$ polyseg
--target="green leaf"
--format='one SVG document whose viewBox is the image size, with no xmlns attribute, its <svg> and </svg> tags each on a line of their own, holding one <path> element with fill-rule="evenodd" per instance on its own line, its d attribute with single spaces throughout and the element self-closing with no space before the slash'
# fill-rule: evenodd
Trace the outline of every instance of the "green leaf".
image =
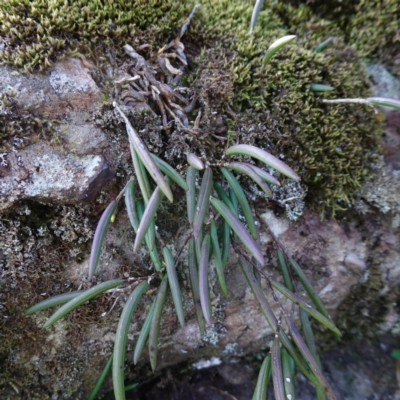
<svg viewBox="0 0 400 400">
<path fill-rule="evenodd" d="M 238 215 L 238 207 L 235 207 L 234 205 L 222 187 L 219 183 L 214 183 L 214 189 L 217 193 L 219 198 L 224 202 L 235 215 Z"/>
<path fill-rule="evenodd" d="M 128 216 L 131 224 L 136 234 L 139 226 L 139 220 L 136 211 L 135 206 L 134 189 L 134 182 L 130 181 L 127 185 L 125 192 L 125 203 L 127 211 Z"/>
<path fill-rule="evenodd" d="M 121 279 L 114 279 L 102 283 L 82 292 L 81 294 L 77 296 L 61 307 L 48 319 L 44 325 L 44 329 L 45 328 L 49 327 L 66 315 L 94 297 L 106 291 L 114 288 L 125 282 Z"/>
<path fill-rule="evenodd" d="M 281 363 L 280 350 L 279 337 L 280 336 L 276 335 L 271 349 L 272 371 L 272 375 L 274 390 L 275 400 L 285 400 L 284 388 L 282 372 L 282 367 Z"/>
<path fill-rule="evenodd" d="M 255 25 L 258 18 L 259 13 L 264 2 L 264 0 L 256 0 L 256 2 L 253 9 L 251 21 L 250 26 L 250 33 L 251 35 Z"/>
<path fill-rule="evenodd" d="M 75 291 L 73 292 L 60 294 L 60 295 L 53 296 L 37 303 L 28 309 L 25 313 L 27 315 L 31 315 L 37 312 L 42 311 L 55 306 L 58 305 L 68 302 L 83 292 L 84 291 Z"/>
<path fill-rule="evenodd" d="M 120 317 L 116 333 L 116 336 L 114 344 L 112 373 L 113 379 L 113 384 L 115 399 L 118 400 L 125 400 L 124 379 L 124 370 L 125 362 L 126 346 L 130 323 L 131 325 L 132 316 L 142 295 L 146 292 L 148 285 L 147 281 L 141 281 L 138 285 L 131 293 L 124 307 Z"/>
<path fill-rule="evenodd" d="M 211 197 L 211 202 L 216 209 L 228 223 L 234 232 L 235 232 L 242 243 L 261 265 L 265 266 L 265 262 L 260 248 L 237 218 L 229 209 L 226 205 L 219 200 Z"/>
<path fill-rule="evenodd" d="M 278 263 L 281 269 L 283 278 L 284 280 L 285 285 L 292 293 L 294 290 L 293 284 L 292 282 L 288 268 L 286 263 L 284 254 L 283 253 L 280 249 L 278 249 L 277 254 Z"/>
<path fill-rule="evenodd" d="M 283 47 L 291 41 L 297 37 L 294 35 L 288 35 L 283 37 L 282 37 L 271 44 L 267 51 L 263 61 L 263 65 L 265 65 L 275 54 L 277 52 Z"/>
<path fill-rule="evenodd" d="M 209 292 L 208 277 L 208 269 L 210 250 L 210 236 L 208 233 L 204 238 L 201 249 L 200 257 L 199 270 L 199 279 L 200 297 L 200 301 L 202 310 L 207 326 L 211 326 L 212 325 L 210 312 L 211 308 L 211 304 Z"/>
<path fill-rule="evenodd" d="M 400 349 L 395 349 L 390 353 L 391 357 L 395 358 L 396 360 L 400 360 Z"/>
<path fill-rule="evenodd" d="M 292 360 L 286 349 L 282 347 L 281 351 L 281 355 L 282 371 L 284 387 L 285 394 L 287 399 L 295 400 L 294 374 L 292 366 Z"/>
<path fill-rule="evenodd" d="M 176 271 L 175 262 L 173 257 L 168 247 L 164 247 L 163 250 L 164 259 L 166 266 L 167 274 L 175 308 L 176 312 L 179 322 L 182 327 L 184 326 L 184 315 L 181 292 L 177 275 Z"/>
<path fill-rule="evenodd" d="M 190 165 L 191 166 L 197 170 L 203 170 L 204 168 L 204 164 L 200 158 L 196 155 L 193 153 L 189 153 L 187 156 L 187 160 Z"/>
<path fill-rule="evenodd" d="M 322 324 L 336 334 L 340 336 L 340 331 L 336 327 L 331 320 L 327 318 L 320 313 L 310 305 L 304 301 L 301 297 L 296 294 L 291 292 L 282 285 L 275 281 L 271 280 L 271 285 L 280 292 L 286 297 L 293 302 L 298 305 L 309 314 L 319 321 Z"/>
<path fill-rule="evenodd" d="M 316 92 L 323 92 L 330 91 L 334 90 L 334 88 L 328 85 L 322 84 L 320 84 L 314 83 L 310 85 L 310 90 Z"/>
<path fill-rule="evenodd" d="M 149 335 L 150 327 L 155 307 L 155 299 L 149 309 L 142 327 L 138 338 L 135 347 L 133 360 L 135 365 L 136 365 L 142 354 L 146 344 Z"/>
<path fill-rule="evenodd" d="M 145 241 L 151 258 L 157 271 L 161 270 L 162 266 L 158 256 L 157 250 L 155 244 L 155 220 L 151 221 L 148 229 L 145 235 Z M 140 222 L 142 218 L 144 213 L 144 206 L 142 201 L 136 201 L 137 208 L 137 212 Z"/>
<path fill-rule="evenodd" d="M 314 52 L 320 52 L 325 49 L 328 45 L 330 43 L 331 43 L 334 38 L 335 37 L 329 37 L 329 38 L 322 42 L 318 45 L 317 45 L 313 51 Z"/>
<path fill-rule="evenodd" d="M 267 389 L 269 381 L 271 377 L 272 368 L 271 361 L 271 355 L 267 355 L 264 360 L 260 369 L 256 386 L 252 399 L 253 400 L 266 400 L 267 396 Z"/>
<path fill-rule="evenodd" d="M 158 341 L 162 311 L 164 306 L 168 285 L 168 278 L 166 274 L 163 279 L 157 292 L 157 294 L 154 312 L 150 327 L 149 340 L 149 355 L 151 367 L 154 372 L 157 365 L 158 345 Z"/>
<path fill-rule="evenodd" d="M 186 180 L 188 188 L 186 195 L 187 208 L 188 220 L 191 225 L 193 223 L 196 207 L 196 188 L 195 186 L 197 173 L 196 169 L 190 166 L 189 166 L 187 170 L 187 175 Z"/>
<path fill-rule="evenodd" d="M 242 210 L 244 216 L 251 234 L 254 239 L 258 237 L 252 212 L 250 206 L 244 193 L 242 188 L 237 180 L 230 171 L 225 168 L 221 168 L 221 171 L 226 180 L 228 181 L 230 188 L 234 193 Z"/>
<path fill-rule="evenodd" d="M 222 261 L 222 266 L 224 270 L 225 270 L 228 258 L 229 258 L 230 246 L 230 233 L 231 229 L 230 226 L 227 221 L 224 220 L 222 226 L 223 231 L 222 232 L 222 257 L 221 255 Z"/>
<path fill-rule="evenodd" d="M 228 293 L 225 281 L 224 274 L 224 269 L 222 264 L 222 260 L 221 253 L 219 245 L 216 225 L 213 219 L 210 226 L 210 234 L 212 245 L 212 250 L 214 262 L 216 269 L 218 280 L 223 293 L 227 298 Z"/>
<path fill-rule="evenodd" d="M 111 220 L 112 215 L 115 213 L 118 203 L 114 199 L 107 207 L 103 213 L 96 228 L 92 244 L 90 257 L 89 264 L 89 272 L 88 277 L 89 281 L 91 281 L 99 262 L 102 247 L 107 229 Z"/>
<path fill-rule="evenodd" d="M 209 201 L 211 192 L 213 185 L 213 174 L 211 168 L 207 167 L 205 170 L 202 181 L 197 202 L 193 225 L 193 235 L 195 239 L 199 238 L 202 228 L 205 216 L 208 211 L 209 205 Z"/>
<path fill-rule="evenodd" d="M 146 171 L 131 142 L 130 146 L 132 158 L 132 160 L 134 167 L 135 172 L 139 185 L 140 190 L 145 204 L 147 204 L 149 200 L 151 190 L 150 185 Z"/>
<path fill-rule="evenodd" d="M 284 175 L 296 181 L 300 181 L 300 177 L 288 166 L 283 162 L 274 156 L 267 152 L 261 149 L 251 145 L 239 144 L 231 147 L 226 151 L 226 155 L 243 155 L 255 158 L 267 165 L 275 169 Z"/>
<path fill-rule="evenodd" d="M 398 109 L 400 110 L 400 100 L 398 99 L 389 98 L 377 97 L 371 97 L 366 99 L 370 104 L 377 106 L 384 106 L 393 108 Z"/>
<path fill-rule="evenodd" d="M 154 154 L 151 153 L 151 156 L 158 168 L 164 173 L 173 181 L 184 190 L 186 191 L 188 190 L 188 186 L 187 184 L 180 174 L 167 163 Z"/>
<path fill-rule="evenodd" d="M 113 355 L 111 355 L 108 360 L 100 376 L 97 380 L 94 387 L 89 395 L 88 399 L 86 400 L 95 400 L 98 393 L 102 386 L 111 366 L 113 358 Z"/>
<path fill-rule="evenodd" d="M 280 186 L 280 182 L 272 175 L 260 168 L 255 165 L 248 163 L 242 163 L 250 167 L 265 181 L 269 183 L 274 184 L 278 186 Z"/>
</svg>

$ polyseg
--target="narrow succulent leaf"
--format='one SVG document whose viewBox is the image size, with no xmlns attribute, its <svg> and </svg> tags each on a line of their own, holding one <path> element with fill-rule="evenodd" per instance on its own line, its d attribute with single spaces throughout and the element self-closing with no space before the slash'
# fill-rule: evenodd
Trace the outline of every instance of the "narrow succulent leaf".
<svg viewBox="0 0 400 400">
<path fill-rule="evenodd" d="M 285 397 L 286 399 L 295 400 L 294 374 L 292 367 L 292 360 L 286 349 L 282 347 L 281 351 L 281 355 L 282 371 L 284 387 Z"/>
<path fill-rule="evenodd" d="M 306 344 L 320 368 L 322 367 L 321 364 L 317 350 L 315 342 L 315 340 L 312 328 L 309 319 L 308 315 L 306 311 L 302 309 L 299 310 L 299 311 L 303 334 Z"/>
<path fill-rule="evenodd" d="M 151 153 L 151 156 L 158 168 L 164 173 L 173 181 L 184 190 L 186 191 L 188 190 L 188 186 L 184 179 L 182 177 L 176 170 L 163 160 Z"/>
<path fill-rule="evenodd" d="M 168 285 L 168 278 L 166 274 L 158 288 L 157 294 L 154 312 L 150 327 L 149 340 L 149 355 L 151 367 L 153 371 L 156 369 L 157 362 L 158 348 L 158 341 L 162 311 L 164 306 Z"/>
<path fill-rule="evenodd" d="M 187 155 L 187 160 L 190 165 L 191 166 L 197 170 L 203 170 L 204 168 L 204 164 L 202 160 L 196 155 L 192 153 L 191 153 Z"/>
<path fill-rule="evenodd" d="M 237 197 L 235 193 L 232 189 L 233 188 L 229 188 L 228 192 L 230 201 L 233 205 L 234 209 L 234 211 L 233 211 L 236 216 L 239 216 L 239 208 L 238 201 Z"/>
<path fill-rule="evenodd" d="M 73 299 L 83 292 L 84 291 L 73 291 L 75 292 L 65 293 L 50 297 L 37 303 L 28 309 L 25 313 L 27 315 L 31 315 L 37 312 L 42 311 L 55 306 L 66 303 Z"/>
<path fill-rule="evenodd" d="M 250 26 L 250 34 L 252 34 L 254 28 L 260 11 L 262 6 L 264 2 L 264 0 L 256 0 L 256 2 L 253 9 Z"/>
<path fill-rule="evenodd" d="M 293 340 L 296 343 L 297 347 L 303 356 L 313 372 L 315 376 L 319 382 L 326 390 L 328 397 L 332 400 L 337 400 L 331 387 L 322 372 L 303 339 L 300 334 L 297 328 L 291 320 L 286 315 L 286 322 L 289 328 L 290 333 Z"/>
<path fill-rule="evenodd" d="M 151 260 L 156 270 L 156 271 L 160 271 L 162 268 L 161 260 L 160 260 L 156 246 L 154 246 L 154 247 L 149 253 Z M 147 245 L 147 241 L 145 236 L 146 245 Z"/>
<path fill-rule="evenodd" d="M 294 35 L 288 35 L 283 37 L 282 37 L 277 40 L 273 43 L 270 46 L 267 51 L 262 64 L 266 64 L 275 54 L 277 52 L 283 47 L 291 41 L 297 37 Z"/>
<path fill-rule="evenodd" d="M 93 388 L 87 399 L 88 400 L 95 400 L 99 391 L 100 391 L 101 387 L 103 384 L 112 364 L 113 356 L 114 355 L 111 355 L 108 360 L 101 374 L 97 380 L 94 387 Z"/>
<path fill-rule="evenodd" d="M 212 326 L 210 308 L 211 310 L 211 304 L 209 292 L 208 277 L 208 269 L 210 250 L 210 236 L 208 233 L 204 238 L 201 249 L 201 254 L 199 266 L 199 278 L 200 300 L 202 310 L 207 326 Z"/>
<path fill-rule="evenodd" d="M 101 400 L 115 400 L 114 392 L 112 391 L 111 391 L 107 393 L 102 397 L 101 396 Z M 135 383 L 133 384 L 127 385 L 124 387 L 124 391 L 127 392 L 135 388 L 139 385 L 139 383 Z"/>
<path fill-rule="evenodd" d="M 280 344 L 278 335 L 276 335 L 271 350 L 272 374 L 273 383 L 274 389 L 275 400 L 285 400 L 284 387 L 282 371 L 281 359 L 280 354 Z"/>
<path fill-rule="evenodd" d="M 225 168 L 220 168 L 223 175 L 228 182 L 230 187 L 236 197 L 239 204 L 241 208 L 251 234 L 254 239 L 258 238 L 255 223 L 251 209 L 243 190 L 239 183 L 232 173 Z M 232 202 L 234 206 L 236 205 Z"/>
<path fill-rule="evenodd" d="M 102 247 L 107 229 L 109 225 L 112 216 L 115 212 L 118 204 L 114 199 L 107 207 L 104 211 L 100 219 L 95 232 L 92 244 L 90 257 L 89 264 L 89 271 L 88 278 L 90 282 L 95 272 L 99 262 Z"/>
<path fill-rule="evenodd" d="M 133 127 L 128 119 L 115 102 L 114 101 L 114 106 L 118 111 L 123 119 L 126 125 L 126 129 L 131 143 L 133 147 L 139 158 L 147 170 L 149 174 L 160 188 L 168 199 L 173 203 L 173 196 L 171 190 L 169 186 L 164 179 L 159 169 L 158 169 L 145 145 Z"/>
<path fill-rule="evenodd" d="M 227 297 L 228 293 L 226 284 L 224 276 L 224 269 L 222 264 L 222 260 L 221 251 L 219 245 L 217 230 L 216 225 L 213 219 L 210 226 L 210 234 L 212 246 L 212 250 L 214 262 L 218 278 L 219 284 L 224 295 Z"/>
<path fill-rule="evenodd" d="M 67 303 L 62 306 L 50 317 L 49 317 L 44 325 L 44 329 L 45 328 L 49 327 L 66 315 L 94 297 L 106 291 L 114 288 L 122 284 L 125 281 L 121 279 L 114 279 L 102 283 L 82 292 L 82 293 L 75 297 Z"/>
<path fill-rule="evenodd" d="M 294 289 L 293 285 L 285 258 L 283 252 L 279 249 L 278 248 L 277 255 L 278 263 L 281 269 L 283 278 L 286 288 L 292 292 L 294 291 Z"/>
<path fill-rule="evenodd" d="M 242 243 L 257 261 L 263 266 L 265 266 L 265 262 L 260 248 L 258 244 L 253 239 L 239 220 L 229 209 L 224 203 L 217 199 L 211 197 L 211 201 L 216 210 L 218 211 L 236 234 Z"/>
<path fill-rule="evenodd" d="M 158 256 L 157 251 L 155 244 L 155 224 L 154 220 L 152 220 L 146 233 L 144 237 L 151 259 L 154 260 L 156 269 L 159 270 L 162 268 L 161 263 Z M 136 201 L 137 209 L 137 214 L 140 222 L 142 220 L 144 213 L 144 208 L 143 201 Z"/>
<path fill-rule="evenodd" d="M 224 220 L 222 226 L 223 231 L 222 232 L 222 256 L 221 254 L 222 262 L 222 266 L 224 270 L 225 270 L 227 262 L 229 257 L 230 247 L 230 233 L 231 229 L 230 226 L 227 221 Z"/>
<path fill-rule="evenodd" d="M 117 400 L 125 400 L 124 369 L 125 363 L 126 347 L 129 329 L 130 323 L 131 325 L 132 316 L 142 295 L 146 292 L 148 285 L 147 281 L 142 281 L 131 293 L 124 307 L 119 320 L 114 344 L 112 372 L 113 380 L 113 386 L 115 398 Z"/>
<path fill-rule="evenodd" d="M 249 166 L 244 163 L 236 162 L 235 162 L 225 165 L 226 169 L 227 168 L 243 174 L 247 176 L 255 182 L 268 197 L 272 197 L 272 191 L 261 177 L 257 174 L 253 168 Z"/>
<path fill-rule="evenodd" d="M 271 359 L 271 355 L 269 353 L 265 358 L 262 364 L 260 369 L 256 386 L 252 399 L 253 400 L 265 400 L 267 397 L 267 390 L 268 384 L 270 380 L 272 371 Z"/>
<path fill-rule="evenodd" d="M 190 224 L 192 224 L 194 219 L 195 212 L 196 206 L 196 186 L 195 188 L 196 178 L 197 172 L 195 168 L 189 166 L 187 170 L 186 182 L 187 182 L 188 189 L 186 193 L 187 210 L 188 220 Z"/>
<path fill-rule="evenodd" d="M 196 206 L 196 208 L 193 225 L 193 235 L 195 239 L 199 238 L 199 234 L 202 229 L 203 224 L 206 213 L 208 212 L 210 195 L 213 185 L 213 176 L 212 169 L 208 167 L 205 171 L 203 177 Z"/>
<path fill-rule="evenodd" d="M 269 183 L 274 184 L 278 186 L 280 186 L 280 183 L 277 178 L 260 168 L 252 164 L 248 163 L 242 163 L 249 166 L 265 181 Z"/>
<path fill-rule="evenodd" d="M 254 296 L 258 302 L 260 306 L 261 310 L 265 317 L 271 329 L 275 332 L 277 324 L 277 320 L 269 304 L 266 299 L 264 294 L 259 284 L 255 278 L 251 270 L 251 265 L 242 257 L 240 257 L 240 264 L 243 272 L 247 280 L 252 291 Z"/>
<path fill-rule="evenodd" d="M 316 385 L 316 392 L 317 400 L 326 400 L 326 391 L 324 387 L 320 384 Z"/>
<path fill-rule="evenodd" d="M 304 301 L 301 297 L 285 288 L 284 286 L 275 281 L 271 280 L 271 285 L 280 292 L 286 297 L 290 300 L 298 305 L 305 311 L 316 319 L 322 324 L 336 334 L 340 336 L 340 332 L 333 323 L 332 320 L 328 319 L 315 309 L 309 304 Z"/>
<path fill-rule="evenodd" d="M 197 265 L 197 260 L 195 252 L 196 252 L 195 247 L 194 239 L 190 239 L 189 244 L 188 261 L 189 271 L 189 275 L 192 293 L 193 300 L 195 308 L 197 321 L 200 329 L 201 335 L 203 335 L 205 331 L 205 323 L 204 318 L 202 312 L 200 299 L 199 276 Z"/>
<path fill-rule="evenodd" d="M 140 358 L 146 345 L 149 335 L 150 327 L 155 307 L 155 299 L 149 309 L 142 327 L 138 338 L 136 344 L 134 352 L 133 361 L 135 365 L 136 365 Z"/>
<path fill-rule="evenodd" d="M 329 38 L 317 45 L 313 51 L 314 52 L 320 52 L 326 48 L 329 44 L 330 43 L 331 43 L 334 38 L 335 37 L 329 37 Z"/>
<path fill-rule="evenodd" d="M 134 252 L 137 252 L 150 226 L 154 221 L 155 215 L 163 197 L 163 194 L 159 186 L 154 190 L 154 191 L 145 209 L 138 228 L 134 244 L 134 249 L 133 247 Z M 149 248 L 150 252 L 154 247 L 150 249 Z"/>
<path fill-rule="evenodd" d="M 148 203 L 150 196 L 150 185 L 146 171 L 131 142 L 130 146 L 133 164 L 135 172 L 138 182 L 141 194 L 146 205 Z"/>
<path fill-rule="evenodd" d="M 182 296 L 177 275 L 176 270 L 175 262 L 171 252 L 168 247 L 164 247 L 163 250 L 164 262 L 165 260 L 167 274 L 175 308 L 176 312 L 179 322 L 182 327 L 184 326 L 184 314 L 182 300 Z"/>
<path fill-rule="evenodd" d="M 335 89 L 331 86 L 323 84 L 313 83 L 310 86 L 310 90 L 316 92 L 322 92 L 331 91 Z"/>
<path fill-rule="evenodd" d="M 400 99 L 387 98 L 379 97 L 372 97 L 365 99 L 371 104 L 377 106 L 384 106 L 393 108 L 398 109 L 400 109 Z"/>
<path fill-rule="evenodd" d="M 231 200 L 226 193 L 220 184 L 216 183 L 215 182 L 214 187 L 215 191 L 217 192 L 218 196 L 229 208 L 235 215 L 238 215 L 238 210 L 237 206 L 236 209 Z"/>
<path fill-rule="evenodd" d="M 294 271 L 298 277 L 305 290 L 318 311 L 324 316 L 330 320 L 330 316 L 325 306 L 305 274 L 302 269 L 297 262 L 293 259 L 289 257 L 289 262 Z"/>
<path fill-rule="evenodd" d="M 130 181 L 127 185 L 125 192 L 125 203 L 127 211 L 128 216 L 131 224 L 136 234 L 139 226 L 139 220 L 136 211 L 135 206 L 134 189 L 135 191 L 134 182 Z"/>
<path fill-rule="evenodd" d="M 261 149 L 251 145 L 239 144 L 231 147 L 226 151 L 226 155 L 243 155 L 255 158 L 267 165 L 268 165 L 284 175 L 296 181 L 300 181 L 300 177 L 288 166 L 283 162 L 274 156 L 267 152 Z"/>
</svg>

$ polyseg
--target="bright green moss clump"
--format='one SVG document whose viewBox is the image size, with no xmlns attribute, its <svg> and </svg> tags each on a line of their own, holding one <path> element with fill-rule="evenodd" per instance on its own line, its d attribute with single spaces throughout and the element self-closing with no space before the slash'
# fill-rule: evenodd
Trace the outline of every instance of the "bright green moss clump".
<svg viewBox="0 0 400 400">
<path fill-rule="evenodd" d="M 67 51 L 71 54 L 76 54 L 79 48 L 84 44 L 95 44 L 101 42 L 118 47 L 119 44 L 129 41 L 136 35 L 136 42 L 140 39 L 146 40 L 151 43 L 158 38 L 181 24 L 183 16 L 189 13 L 191 5 L 184 2 L 169 0 L 128 1 L 122 0 L 33 0 L 5 0 L 0 3 L 0 37 L 4 37 L 5 45 L 4 50 L 0 52 L 0 59 L 2 63 L 7 63 L 24 69 L 28 72 L 38 69 L 42 70 L 50 66 L 63 54 Z"/>
</svg>

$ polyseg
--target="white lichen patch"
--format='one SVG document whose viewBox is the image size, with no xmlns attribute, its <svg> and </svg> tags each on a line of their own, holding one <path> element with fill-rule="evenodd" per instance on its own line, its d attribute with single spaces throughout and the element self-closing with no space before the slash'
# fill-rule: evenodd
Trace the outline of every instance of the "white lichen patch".
<svg viewBox="0 0 400 400">
<path fill-rule="evenodd" d="M 208 368 L 219 365 L 222 363 L 221 359 L 217 357 L 211 357 L 213 358 L 206 360 L 207 359 L 203 359 L 191 365 L 196 369 L 203 369 Z"/>
</svg>

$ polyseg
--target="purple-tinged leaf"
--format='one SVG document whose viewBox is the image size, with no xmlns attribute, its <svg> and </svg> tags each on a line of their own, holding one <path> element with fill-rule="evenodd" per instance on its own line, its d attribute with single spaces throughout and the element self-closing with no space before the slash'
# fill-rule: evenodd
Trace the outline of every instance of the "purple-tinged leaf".
<svg viewBox="0 0 400 400">
<path fill-rule="evenodd" d="M 237 162 L 233 162 L 233 163 L 228 164 L 224 167 L 246 175 L 254 181 L 268 197 L 272 197 L 272 192 L 268 186 L 262 178 L 256 173 L 254 169 L 247 164 Z"/>
<path fill-rule="evenodd" d="M 255 165 L 248 163 L 242 163 L 249 166 L 265 181 L 269 183 L 274 184 L 278 186 L 280 186 L 280 183 L 277 178 L 260 168 Z"/>
<path fill-rule="evenodd" d="M 239 220 L 229 209 L 224 203 L 219 200 L 215 198 L 211 198 L 211 202 L 216 209 L 222 216 L 236 234 L 242 243 L 257 261 L 263 266 L 265 266 L 265 262 L 260 248 L 258 244 L 254 240 Z"/>
<path fill-rule="evenodd" d="M 285 400 L 284 389 L 281 360 L 280 353 L 280 346 L 279 337 L 276 333 L 271 350 L 272 374 L 273 383 L 274 389 L 275 400 Z"/>
<path fill-rule="evenodd" d="M 188 218 L 189 223 L 192 224 L 193 223 L 196 207 L 196 185 L 195 187 L 197 173 L 196 169 L 191 166 L 189 166 L 187 170 L 186 182 L 187 182 L 188 189 L 186 193 L 187 212 Z"/>
<path fill-rule="evenodd" d="M 211 326 L 212 325 L 210 312 L 211 308 L 211 304 L 210 300 L 208 280 L 208 268 L 210 252 L 210 236 L 208 233 L 204 238 L 201 249 L 199 268 L 199 277 L 200 301 L 202 310 L 207 326 Z"/>
<path fill-rule="evenodd" d="M 288 166 L 283 162 L 274 156 L 267 152 L 261 149 L 251 145 L 239 144 L 231 147 L 226 151 L 226 155 L 243 155 L 255 158 L 269 166 L 275 169 L 284 175 L 296 181 L 300 181 L 300 177 Z"/>
<path fill-rule="evenodd" d="M 212 246 L 212 250 L 214 262 L 216 270 L 219 283 L 223 293 L 227 298 L 228 293 L 225 281 L 224 274 L 224 269 L 222 263 L 221 251 L 219 245 L 216 225 L 213 219 L 210 226 L 210 234 Z"/>
<path fill-rule="evenodd" d="M 100 294 L 116 287 L 125 282 L 121 279 L 115 279 L 113 280 L 107 281 L 95 286 L 94 286 L 78 295 L 58 309 L 56 312 L 49 317 L 44 325 L 44 329 L 45 328 L 49 327 L 69 313 L 77 308 L 81 305 Z"/>
<path fill-rule="evenodd" d="M 213 174 L 211 168 L 207 167 L 205 170 L 202 181 L 196 206 L 196 208 L 193 225 L 193 236 L 195 240 L 200 237 L 203 224 L 205 216 L 208 211 L 209 205 L 209 200 L 211 192 L 213 185 Z"/>
<path fill-rule="evenodd" d="M 103 213 L 97 226 L 96 229 L 93 240 L 92 245 L 89 263 L 89 271 L 88 278 L 90 282 L 94 274 L 98 265 L 102 247 L 107 229 L 111 220 L 112 215 L 115 213 L 118 203 L 114 199 L 107 207 Z"/>
<path fill-rule="evenodd" d="M 131 224 L 136 234 L 139 226 L 139 220 L 136 211 L 135 207 L 134 188 L 134 182 L 130 181 L 127 186 L 125 192 L 125 203 L 127 211 L 128 216 Z"/>
<path fill-rule="evenodd" d="M 182 327 L 184 326 L 184 315 L 181 292 L 177 275 L 176 271 L 175 262 L 173 257 L 168 247 L 164 247 L 163 250 L 164 262 L 165 260 L 167 274 L 175 308 L 176 312 L 179 322 Z"/>
<path fill-rule="evenodd" d="M 114 395 L 117 400 L 125 400 L 124 370 L 125 362 L 126 346 L 130 324 L 131 324 L 132 316 L 140 299 L 145 292 L 148 286 L 147 281 L 142 281 L 132 292 L 125 304 L 119 320 L 114 344 L 112 372 Z"/>
</svg>

